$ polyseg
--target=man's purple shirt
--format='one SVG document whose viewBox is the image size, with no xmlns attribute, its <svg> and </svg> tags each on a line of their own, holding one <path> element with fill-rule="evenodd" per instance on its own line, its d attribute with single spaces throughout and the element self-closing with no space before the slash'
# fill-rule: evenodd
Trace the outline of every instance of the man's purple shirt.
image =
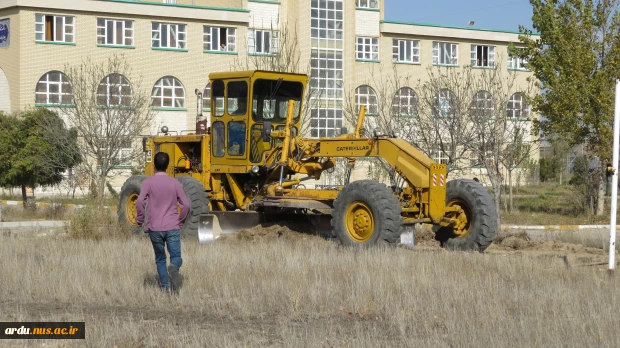
<svg viewBox="0 0 620 348">
<path fill-rule="evenodd" d="M 189 201 L 183 190 L 181 183 L 164 172 L 159 172 L 143 181 L 140 194 L 137 201 L 137 223 L 144 226 L 147 231 L 152 231 L 161 232 L 179 229 L 189 212 Z M 145 210 L 148 209 L 145 223 Z M 180 205 L 181 210 L 179 216 L 178 207 Z"/>
</svg>

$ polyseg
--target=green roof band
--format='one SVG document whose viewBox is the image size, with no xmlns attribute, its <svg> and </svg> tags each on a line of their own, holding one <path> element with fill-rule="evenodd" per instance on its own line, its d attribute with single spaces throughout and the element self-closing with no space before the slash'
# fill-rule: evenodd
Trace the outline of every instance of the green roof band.
<svg viewBox="0 0 620 348">
<path fill-rule="evenodd" d="M 420 23 L 410 22 L 406 22 L 387 20 L 381 20 L 380 23 L 395 24 L 431 27 L 443 28 L 454 29 L 458 29 L 478 31 L 495 32 L 501 33 L 520 34 L 524 34 L 523 32 L 515 31 L 497 30 L 493 29 L 471 28 L 467 27 L 449 26 L 445 26 L 433 24 Z M 532 35 L 540 35 L 540 33 L 534 33 L 533 31 Z"/>
<path fill-rule="evenodd" d="M 167 3 L 146 1 L 128 0 L 106 0 L 104 1 L 123 3 L 137 4 L 150 5 L 160 6 L 179 7 L 197 9 L 213 10 L 222 11 L 241 12 L 248 13 L 251 11 L 246 9 L 217 7 L 209 6 L 190 5 L 186 4 L 171 4 Z"/>
</svg>

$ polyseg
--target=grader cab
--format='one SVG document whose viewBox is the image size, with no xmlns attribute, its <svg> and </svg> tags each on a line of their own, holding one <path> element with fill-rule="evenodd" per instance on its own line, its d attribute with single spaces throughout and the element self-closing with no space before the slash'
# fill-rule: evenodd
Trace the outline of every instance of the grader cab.
<svg viewBox="0 0 620 348">
<path fill-rule="evenodd" d="M 343 245 L 367 246 L 398 243 L 409 225 L 432 224 L 438 240 L 446 247 L 461 250 L 483 250 L 490 245 L 497 231 L 497 213 L 489 193 L 476 181 L 464 179 L 447 181 L 445 165 L 435 163 L 426 155 L 404 140 L 378 134 L 362 137 L 365 111 L 362 106 L 354 132 L 331 138 L 305 138 L 301 131 L 301 113 L 307 75 L 261 71 L 237 72 L 214 73 L 209 76 L 211 87 L 211 117 L 209 125 L 200 115 L 195 130 L 188 134 L 173 134 L 163 127 L 162 134 L 145 138 L 146 175 L 154 175 L 152 159 L 156 152 L 167 152 L 171 158 L 168 174 L 181 182 L 191 203 L 190 212 L 181 232 L 187 236 L 197 236 L 201 242 L 213 242 L 221 233 L 229 233 L 270 221 L 293 218 L 303 218 L 323 227 L 324 232 L 335 235 Z M 391 186 L 372 180 L 349 181 L 350 173 L 360 158 L 380 158 L 391 167 L 401 184 Z M 119 218 L 121 222 L 135 225 L 136 202 L 144 176 L 132 176 L 125 183 L 120 193 Z M 303 183 L 318 179 L 335 167 L 338 157 L 347 161 L 347 178 L 338 189 L 307 188 Z"/>
</svg>

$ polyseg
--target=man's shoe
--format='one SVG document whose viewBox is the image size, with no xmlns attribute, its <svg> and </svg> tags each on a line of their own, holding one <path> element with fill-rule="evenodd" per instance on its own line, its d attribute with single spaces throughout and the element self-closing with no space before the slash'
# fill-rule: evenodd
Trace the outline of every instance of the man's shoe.
<svg viewBox="0 0 620 348">
<path fill-rule="evenodd" d="M 171 286 L 173 291 L 178 291 L 182 286 L 182 278 L 178 270 L 174 265 L 170 264 L 168 267 L 168 271 L 170 279 Z"/>
</svg>

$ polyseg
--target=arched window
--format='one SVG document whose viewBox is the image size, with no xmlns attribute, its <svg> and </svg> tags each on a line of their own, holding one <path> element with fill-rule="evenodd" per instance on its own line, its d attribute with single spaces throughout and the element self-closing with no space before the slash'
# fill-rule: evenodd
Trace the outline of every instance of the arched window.
<svg viewBox="0 0 620 348">
<path fill-rule="evenodd" d="M 361 106 L 364 105 L 366 106 L 366 114 L 371 116 L 378 115 L 378 101 L 377 96 L 374 90 L 370 86 L 364 85 L 356 88 L 355 92 L 356 104 L 356 112 L 359 112 Z"/>
<path fill-rule="evenodd" d="M 37 83 L 35 93 L 35 104 L 50 104 L 57 105 L 64 104 L 68 105 L 73 104 L 73 96 L 72 87 L 70 82 L 66 75 L 61 72 L 55 71 L 51 71 L 42 76 Z"/>
<path fill-rule="evenodd" d="M 99 84 L 97 94 L 97 106 L 130 106 L 132 101 L 132 91 L 130 83 L 126 77 L 120 74 L 114 73 L 105 77 Z"/>
<path fill-rule="evenodd" d="M 479 91 L 473 96 L 471 105 L 470 106 L 470 114 L 472 117 L 483 118 L 489 118 L 494 116 L 494 105 L 491 93 L 483 90 Z"/>
<path fill-rule="evenodd" d="M 408 87 L 401 87 L 396 93 L 393 99 L 392 108 L 392 114 L 396 116 L 416 116 L 418 113 L 418 100 L 414 90 Z"/>
<path fill-rule="evenodd" d="M 433 113 L 435 117 L 449 117 L 454 116 L 454 101 L 453 92 L 448 89 L 442 89 L 435 95 L 435 105 L 434 109 L 435 109 Z"/>
<path fill-rule="evenodd" d="M 210 104 L 211 100 L 211 87 L 210 83 L 208 83 L 205 88 L 202 96 L 203 106 L 202 106 L 204 110 L 210 110 L 211 106 Z"/>
<path fill-rule="evenodd" d="M 185 91 L 183 86 L 179 80 L 171 76 L 166 76 L 157 81 L 152 90 L 152 106 L 155 107 L 178 108 L 186 108 L 185 99 Z"/>
<path fill-rule="evenodd" d="M 514 119 L 526 119 L 530 117 L 530 108 L 524 99 L 523 95 L 520 93 L 514 93 L 510 98 L 507 104 L 507 117 Z"/>
</svg>

